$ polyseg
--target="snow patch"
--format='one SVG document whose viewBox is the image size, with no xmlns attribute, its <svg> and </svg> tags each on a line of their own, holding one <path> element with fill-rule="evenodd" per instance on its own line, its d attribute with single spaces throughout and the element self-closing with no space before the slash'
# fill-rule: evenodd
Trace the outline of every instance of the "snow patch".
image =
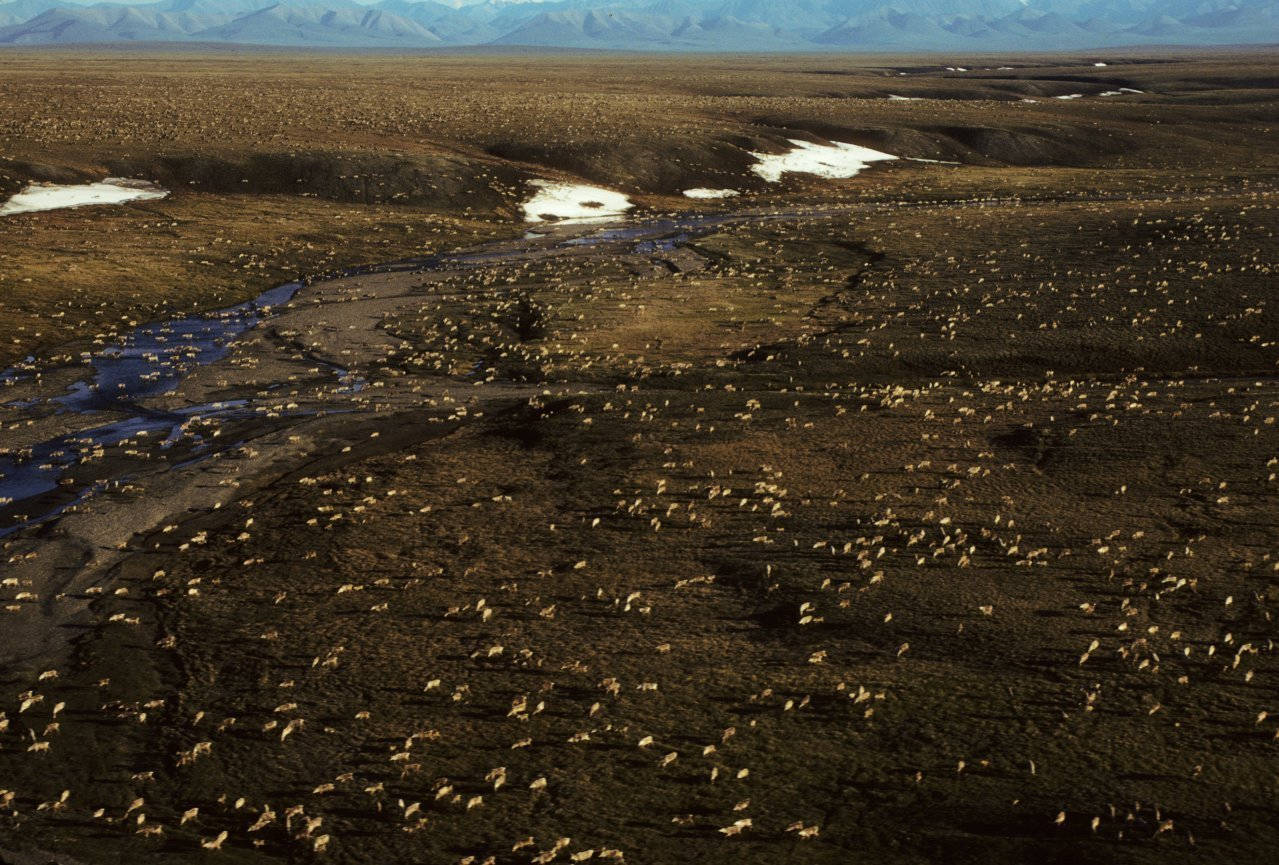
<svg viewBox="0 0 1279 865">
<path fill-rule="evenodd" d="M 729 189 L 693 188 L 682 191 L 684 196 L 693 199 L 723 199 L 738 196 L 740 191 Z"/>
<path fill-rule="evenodd" d="M 0 204 L 0 216 L 90 205 L 116 204 L 133 200 L 149 200 L 162 199 L 168 195 L 168 191 L 148 182 L 121 178 L 108 178 L 101 182 L 73 185 L 32 184 Z"/>
<path fill-rule="evenodd" d="M 783 154 L 750 153 L 759 162 L 751 169 L 767 182 L 779 182 L 785 173 L 806 173 L 828 178 L 847 178 L 856 175 L 874 162 L 895 160 L 899 157 L 856 145 L 838 142 L 826 146 L 793 139 L 788 141 L 795 149 Z"/>
<path fill-rule="evenodd" d="M 923 97 L 910 97 L 890 94 L 887 98 L 891 101 L 923 101 Z"/>
<path fill-rule="evenodd" d="M 534 180 L 529 183 L 539 190 L 522 207 L 527 222 L 540 222 L 550 220 L 584 222 L 604 220 L 621 216 L 635 206 L 623 193 L 587 185 L 545 180 Z"/>
</svg>

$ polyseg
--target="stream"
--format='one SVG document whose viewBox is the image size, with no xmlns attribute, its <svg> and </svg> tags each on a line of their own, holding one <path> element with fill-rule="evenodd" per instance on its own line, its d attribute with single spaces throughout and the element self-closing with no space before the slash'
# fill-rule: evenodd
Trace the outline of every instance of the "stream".
<svg viewBox="0 0 1279 865">
<path fill-rule="evenodd" d="M 239 338 L 286 307 L 304 287 L 303 282 L 289 282 L 266 290 L 254 300 L 214 312 L 140 325 L 99 350 L 81 353 L 85 374 L 55 393 L 42 393 L 40 365 L 31 360 L 0 373 L 0 390 L 34 385 L 38 395 L 0 402 L 0 407 L 14 413 L 4 419 L 10 430 L 31 419 L 60 421 L 60 427 L 83 427 L 33 442 L 0 448 L 0 538 L 49 520 L 96 493 L 123 486 L 138 472 L 189 465 L 241 444 L 247 431 L 267 418 L 280 419 L 280 412 L 267 412 L 260 399 L 245 397 L 160 409 L 148 407 L 145 401 L 174 395 L 194 371 L 226 358 Z M 743 216 L 731 212 L 555 227 L 545 234 L 529 233 L 520 241 L 493 241 L 474 250 L 349 270 L 330 279 L 374 273 L 449 270 L 501 265 L 563 252 L 609 246 L 634 255 L 660 257 L 697 235 Z M 343 368 L 326 362 L 339 385 L 331 393 L 336 397 L 360 392 L 364 381 Z M 314 408 L 286 414 L 284 419 L 313 416 L 320 411 Z"/>
</svg>

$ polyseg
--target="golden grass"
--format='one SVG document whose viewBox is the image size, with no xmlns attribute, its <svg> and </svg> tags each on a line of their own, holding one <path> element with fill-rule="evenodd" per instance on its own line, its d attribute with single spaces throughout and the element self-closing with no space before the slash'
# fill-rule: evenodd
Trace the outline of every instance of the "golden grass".
<svg viewBox="0 0 1279 865">
<path fill-rule="evenodd" d="M 792 200 L 896 199 L 1019 194 L 1057 196 L 1111 189 L 1126 194 L 1239 186 L 1274 187 L 1276 155 L 1257 146 L 1276 115 L 1266 59 L 1247 54 L 1178 59 L 1166 53 L 1099 70 L 1064 57 L 1018 59 L 1016 72 L 896 74 L 932 61 L 899 57 L 582 57 L 547 55 L 301 55 L 268 51 L 239 54 L 10 51 L 0 54 L 0 194 L 33 180 L 68 180 L 122 173 L 158 179 L 174 190 L 166 202 L 0 219 L 0 364 L 97 331 L 100 324 L 238 302 L 272 283 L 324 270 L 402 257 L 512 231 L 524 179 L 565 173 L 623 189 L 655 207 L 692 206 L 677 191 L 699 184 L 766 190 L 748 171 L 747 149 L 777 147 L 787 136 L 837 136 L 906 155 L 964 161 L 965 168 L 898 164 L 839 185 L 790 180 L 782 190 Z M 1151 93 L 1131 100 L 1052 100 L 1052 93 L 1114 86 L 1120 81 Z M 912 92 L 934 97 L 924 102 L 890 102 L 885 96 Z M 1171 163 L 1178 176 L 1152 172 Z"/>
</svg>

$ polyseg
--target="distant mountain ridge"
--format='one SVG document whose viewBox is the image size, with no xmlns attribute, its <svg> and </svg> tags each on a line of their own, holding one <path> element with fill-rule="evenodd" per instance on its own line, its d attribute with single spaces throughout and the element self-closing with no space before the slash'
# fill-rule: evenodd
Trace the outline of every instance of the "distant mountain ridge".
<svg viewBox="0 0 1279 865">
<path fill-rule="evenodd" d="M 710 51 L 841 50 L 1026 50 L 1087 49 L 1144 44 L 1279 44 L 1279 0 L 888 0 L 553 0 L 539 3 L 514 0 L 384 0 L 366 5 L 347 0 L 163 0 L 136 6 L 108 2 L 82 5 L 61 0 L 0 0 L 0 44 L 35 45 L 189 42 L 284 46 L 420 48 L 491 45 L 627 50 Z"/>
</svg>

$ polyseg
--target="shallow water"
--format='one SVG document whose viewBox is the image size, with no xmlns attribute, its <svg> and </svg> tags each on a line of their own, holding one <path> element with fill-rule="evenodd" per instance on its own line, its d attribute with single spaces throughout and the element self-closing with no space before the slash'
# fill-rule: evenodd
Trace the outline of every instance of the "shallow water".
<svg viewBox="0 0 1279 865">
<path fill-rule="evenodd" d="M 270 288 L 253 301 L 203 316 L 177 319 L 139 327 L 125 336 L 114 346 L 92 356 L 91 360 L 95 373 L 92 379 L 77 382 L 67 394 L 54 400 L 64 409 L 75 411 L 101 410 L 129 405 L 135 401 L 167 393 L 196 367 L 209 364 L 225 356 L 234 340 L 258 322 L 272 307 L 288 302 L 301 286 L 297 281 Z"/>
<path fill-rule="evenodd" d="M 226 357 L 237 338 L 269 316 L 272 308 L 289 302 L 303 283 L 291 282 L 267 290 L 252 301 L 200 316 L 191 316 L 138 326 L 104 349 L 82 355 L 86 374 L 60 393 L 5 403 L 11 409 L 84 415 L 103 413 L 101 424 L 0 455 L 0 506 L 12 520 L 15 507 L 30 499 L 33 511 L 0 527 L 0 537 L 54 517 L 98 491 L 120 485 L 141 470 L 189 465 L 236 446 L 237 436 L 211 437 L 208 428 L 266 421 L 265 409 L 241 398 L 159 411 L 145 407 L 143 401 L 175 391 L 192 371 Z M 719 225 L 740 218 L 739 214 L 727 212 L 653 218 L 641 222 L 619 223 L 567 237 L 551 230 L 542 249 L 587 247 L 623 243 L 636 255 L 665 253 Z M 528 250 L 500 240 L 473 251 L 350 270 L 340 276 L 446 267 L 484 266 L 530 255 Z M 338 380 L 333 396 L 357 394 L 368 384 L 360 374 L 321 360 Z M 0 373 L 0 385 L 32 381 L 40 366 L 30 358 L 19 366 Z M 101 467 L 94 482 L 68 481 L 74 467 L 86 461 Z M 291 419 L 349 410 L 343 407 L 326 406 L 277 416 Z M 101 461 L 112 447 L 110 466 Z M 127 454 L 121 444 L 139 452 Z M 65 495 L 50 495 L 63 488 Z"/>
<path fill-rule="evenodd" d="M 140 326 L 121 337 L 115 344 L 85 356 L 88 374 L 59 394 L 8 405 L 21 408 L 36 408 L 43 403 L 58 413 L 128 412 L 127 416 L 90 429 L 58 437 L 0 457 L 0 506 L 56 490 L 68 468 L 128 439 L 164 434 L 161 446 L 166 449 L 186 438 L 185 445 L 198 448 L 203 444 L 198 436 L 189 436 L 184 425 L 194 417 L 217 418 L 244 411 L 245 401 L 220 402 L 161 412 L 144 409 L 137 402 L 172 391 L 194 369 L 225 357 L 236 337 L 255 325 L 272 307 L 289 301 L 302 284 L 295 281 L 271 288 L 252 301 L 202 316 L 193 316 Z M 28 378 L 22 370 L 13 369 L 0 373 L 0 384 Z M 14 530 L 17 526 L 0 527 L 0 537 Z"/>
</svg>

